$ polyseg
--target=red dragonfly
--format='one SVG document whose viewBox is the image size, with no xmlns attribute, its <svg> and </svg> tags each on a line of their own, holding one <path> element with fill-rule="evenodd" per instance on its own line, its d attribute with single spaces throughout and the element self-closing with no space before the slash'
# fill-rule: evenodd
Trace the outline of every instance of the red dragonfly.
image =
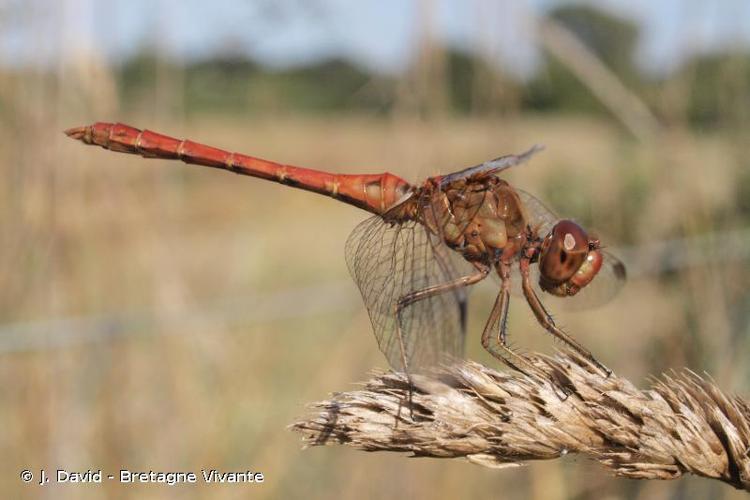
<svg viewBox="0 0 750 500">
<path fill-rule="evenodd" d="M 602 250 L 600 241 L 571 220 L 560 220 L 530 194 L 512 187 L 497 174 L 526 161 L 542 148 L 536 146 L 521 154 L 504 156 L 451 174 L 429 178 L 416 186 L 390 173 L 359 175 L 334 174 L 278 163 L 119 124 L 97 123 L 65 131 L 69 137 L 113 151 L 136 154 L 149 158 L 179 159 L 186 163 L 218 168 L 326 195 L 375 214 L 357 226 L 346 242 L 346 260 L 366 304 L 379 346 L 393 368 L 409 374 L 412 370 L 441 361 L 445 356 L 460 357 L 463 351 L 466 321 L 467 288 L 485 279 L 493 271 L 500 277 L 500 289 L 481 338 L 482 346 L 497 358 L 517 368 L 522 359 L 509 348 L 506 333 L 512 274 L 521 282 L 522 293 L 540 325 L 609 375 L 609 371 L 586 348 L 557 326 L 539 299 L 532 276 L 532 265 L 536 265 L 540 290 L 561 297 L 573 297 L 595 280 L 606 283 L 611 293 L 625 280 L 625 268 L 619 260 Z"/>
</svg>

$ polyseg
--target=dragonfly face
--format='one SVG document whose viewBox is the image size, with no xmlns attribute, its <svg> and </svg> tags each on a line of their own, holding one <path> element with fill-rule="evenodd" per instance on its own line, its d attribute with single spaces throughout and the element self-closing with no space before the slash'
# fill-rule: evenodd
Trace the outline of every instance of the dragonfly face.
<svg viewBox="0 0 750 500">
<path fill-rule="evenodd" d="M 593 280 L 601 268 L 603 261 L 603 255 L 599 249 L 600 244 L 598 239 L 589 237 L 585 230 L 571 220 L 562 220 L 555 224 L 541 245 L 539 261 L 540 275 L 539 284 L 543 290 L 554 295 L 562 297 L 575 295 Z"/>
</svg>

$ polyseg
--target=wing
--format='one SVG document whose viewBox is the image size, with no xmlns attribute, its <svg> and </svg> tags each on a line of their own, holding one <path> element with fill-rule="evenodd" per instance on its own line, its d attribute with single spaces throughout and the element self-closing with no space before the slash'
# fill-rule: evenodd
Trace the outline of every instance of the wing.
<svg viewBox="0 0 750 500">
<path fill-rule="evenodd" d="M 394 369 L 403 370 L 400 344 L 397 332 L 397 320 L 395 306 L 400 297 L 423 288 L 444 283 L 472 273 L 473 268 L 459 255 L 447 247 L 438 237 L 413 220 L 397 224 L 385 222 L 380 216 L 374 216 L 359 224 L 350 235 L 346 244 L 346 258 L 351 273 L 360 290 L 369 314 L 379 346 Z M 403 308 L 401 315 L 401 328 L 408 368 L 411 371 L 438 363 L 445 358 L 461 357 L 464 349 L 466 288 L 452 290 L 417 302 Z"/>
<path fill-rule="evenodd" d="M 471 177 L 480 176 L 497 175 L 504 170 L 523 163 L 527 161 L 535 154 L 543 150 L 544 146 L 536 144 L 532 146 L 530 149 L 518 155 L 508 155 L 499 157 L 485 162 L 481 164 L 466 168 L 461 171 L 442 176 L 441 181 L 441 188 L 453 182 Z"/>
<path fill-rule="evenodd" d="M 527 212 L 529 219 L 529 223 L 533 229 L 535 229 L 540 236 L 543 237 L 550 232 L 555 224 L 560 218 L 555 212 L 550 209 L 542 202 L 534 196 L 527 192 L 520 189 L 515 188 Z"/>
<path fill-rule="evenodd" d="M 558 300 L 564 301 L 566 309 L 575 310 L 593 308 L 606 304 L 616 296 L 622 288 L 627 278 L 626 268 L 622 261 L 612 254 L 606 251 L 602 251 L 604 259 L 600 270 L 591 282 L 574 296 Z"/>
</svg>

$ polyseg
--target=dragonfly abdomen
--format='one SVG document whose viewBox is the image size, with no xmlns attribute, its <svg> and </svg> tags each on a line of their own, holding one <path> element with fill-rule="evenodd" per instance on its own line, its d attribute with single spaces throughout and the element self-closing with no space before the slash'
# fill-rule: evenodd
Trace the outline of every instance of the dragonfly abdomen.
<svg viewBox="0 0 750 500">
<path fill-rule="evenodd" d="M 127 125 L 99 122 L 89 126 L 72 128 L 66 131 L 67 135 L 90 145 L 97 145 L 112 151 L 135 154 L 148 158 L 175 159 L 187 163 L 222 169 L 279 183 L 329 196 L 376 214 L 381 215 L 404 197 L 411 187 L 406 181 L 390 173 L 372 174 L 338 174 L 277 163 L 259 158 L 227 151 L 184 139 L 175 138 L 147 130 L 141 130 Z"/>
</svg>

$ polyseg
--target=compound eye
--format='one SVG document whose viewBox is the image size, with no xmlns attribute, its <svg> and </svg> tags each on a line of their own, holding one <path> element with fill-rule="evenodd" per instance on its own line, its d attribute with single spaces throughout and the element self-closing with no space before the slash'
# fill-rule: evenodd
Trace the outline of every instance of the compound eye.
<svg viewBox="0 0 750 500">
<path fill-rule="evenodd" d="M 542 278 L 550 284 L 558 284 L 569 280 L 583 264 L 589 251 L 589 239 L 587 233 L 575 222 L 568 220 L 562 220 L 556 224 L 546 238 L 542 246 L 539 264 Z"/>
<path fill-rule="evenodd" d="M 602 266 L 604 258 L 601 252 L 597 249 L 589 252 L 584 262 L 577 271 L 570 281 L 575 287 L 576 291 L 582 289 L 590 283 L 598 273 Z"/>
</svg>

